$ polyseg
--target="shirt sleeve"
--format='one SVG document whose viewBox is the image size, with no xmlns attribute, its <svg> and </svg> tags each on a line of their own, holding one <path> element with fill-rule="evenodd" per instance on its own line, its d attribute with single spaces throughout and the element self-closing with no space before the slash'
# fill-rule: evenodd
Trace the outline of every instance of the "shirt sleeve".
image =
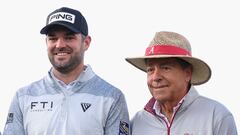
<svg viewBox="0 0 240 135">
<path fill-rule="evenodd" d="M 130 135 L 129 126 L 129 115 L 125 98 L 123 94 L 121 92 L 117 99 L 116 98 L 112 105 L 109 113 L 108 116 L 106 123 L 104 135 Z"/>
<path fill-rule="evenodd" d="M 222 119 L 216 126 L 216 128 L 214 130 L 214 135 L 238 135 L 235 122 L 233 117 L 231 114 L 223 118 Z"/>
<path fill-rule="evenodd" d="M 9 109 L 6 122 L 5 127 L 3 131 L 3 135 L 25 135 L 24 131 L 23 122 L 23 116 L 22 112 L 20 108 L 19 100 L 17 94 L 14 96 Z"/>
</svg>

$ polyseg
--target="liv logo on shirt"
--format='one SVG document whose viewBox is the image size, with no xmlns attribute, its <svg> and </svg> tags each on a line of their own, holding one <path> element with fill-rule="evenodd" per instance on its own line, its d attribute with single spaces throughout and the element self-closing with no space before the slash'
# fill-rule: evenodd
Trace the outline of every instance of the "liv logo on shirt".
<svg viewBox="0 0 240 135">
<path fill-rule="evenodd" d="M 89 103 L 81 103 L 82 108 L 84 112 L 92 105 Z"/>
</svg>

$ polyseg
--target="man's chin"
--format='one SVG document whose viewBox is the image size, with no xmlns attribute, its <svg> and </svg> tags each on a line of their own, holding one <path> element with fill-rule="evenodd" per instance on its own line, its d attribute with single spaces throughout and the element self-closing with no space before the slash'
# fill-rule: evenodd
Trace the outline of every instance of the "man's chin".
<svg viewBox="0 0 240 135">
<path fill-rule="evenodd" d="M 66 74 L 72 71 L 70 67 L 62 64 L 57 64 L 59 65 L 54 65 L 54 68 L 59 72 L 63 74 Z"/>
</svg>

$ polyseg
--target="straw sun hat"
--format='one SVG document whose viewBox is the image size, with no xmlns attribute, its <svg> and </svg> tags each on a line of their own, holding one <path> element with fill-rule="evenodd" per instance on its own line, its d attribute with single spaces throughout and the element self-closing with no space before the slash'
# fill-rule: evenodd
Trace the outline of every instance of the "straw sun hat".
<svg viewBox="0 0 240 135">
<path fill-rule="evenodd" d="M 128 62 L 139 69 L 145 72 L 146 72 L 146 65 L 145 60 L 151 58 L 180 58 L 186 61 L 192 65 L 193 67 L 193 71 L 192 75 L 191 84 L 195 85 L 199 85 L 204 83 L 208 81 L 210 79 L 211 75 L 211 70 L 207 63 L 197 58 L 193 57 L 192 58 L 191 50 L 191 46 L 187 39 L 183 36 L 177 33 L 173 32 L 162 31 L 156 33 L 155 36 L 147 48 L 144 56 L 138 57 L 126 58 L 127 63 Z"/>
</svg>

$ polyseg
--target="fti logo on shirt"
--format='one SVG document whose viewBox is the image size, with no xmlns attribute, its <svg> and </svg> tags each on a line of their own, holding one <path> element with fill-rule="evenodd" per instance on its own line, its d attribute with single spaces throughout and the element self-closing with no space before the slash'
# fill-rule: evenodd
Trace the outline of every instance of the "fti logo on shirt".
<svg viewBox="0 0 240 135">
<path fill-rule="evenodd" d="M 36 101 L 35 102 L 31 102 L 30 106 L 31 110 L 31 112 L 39 112 L 48 111 L 52 111 L 53 105 L 53 101 L 38 101 L 40 102 Z"/>
</svg>

